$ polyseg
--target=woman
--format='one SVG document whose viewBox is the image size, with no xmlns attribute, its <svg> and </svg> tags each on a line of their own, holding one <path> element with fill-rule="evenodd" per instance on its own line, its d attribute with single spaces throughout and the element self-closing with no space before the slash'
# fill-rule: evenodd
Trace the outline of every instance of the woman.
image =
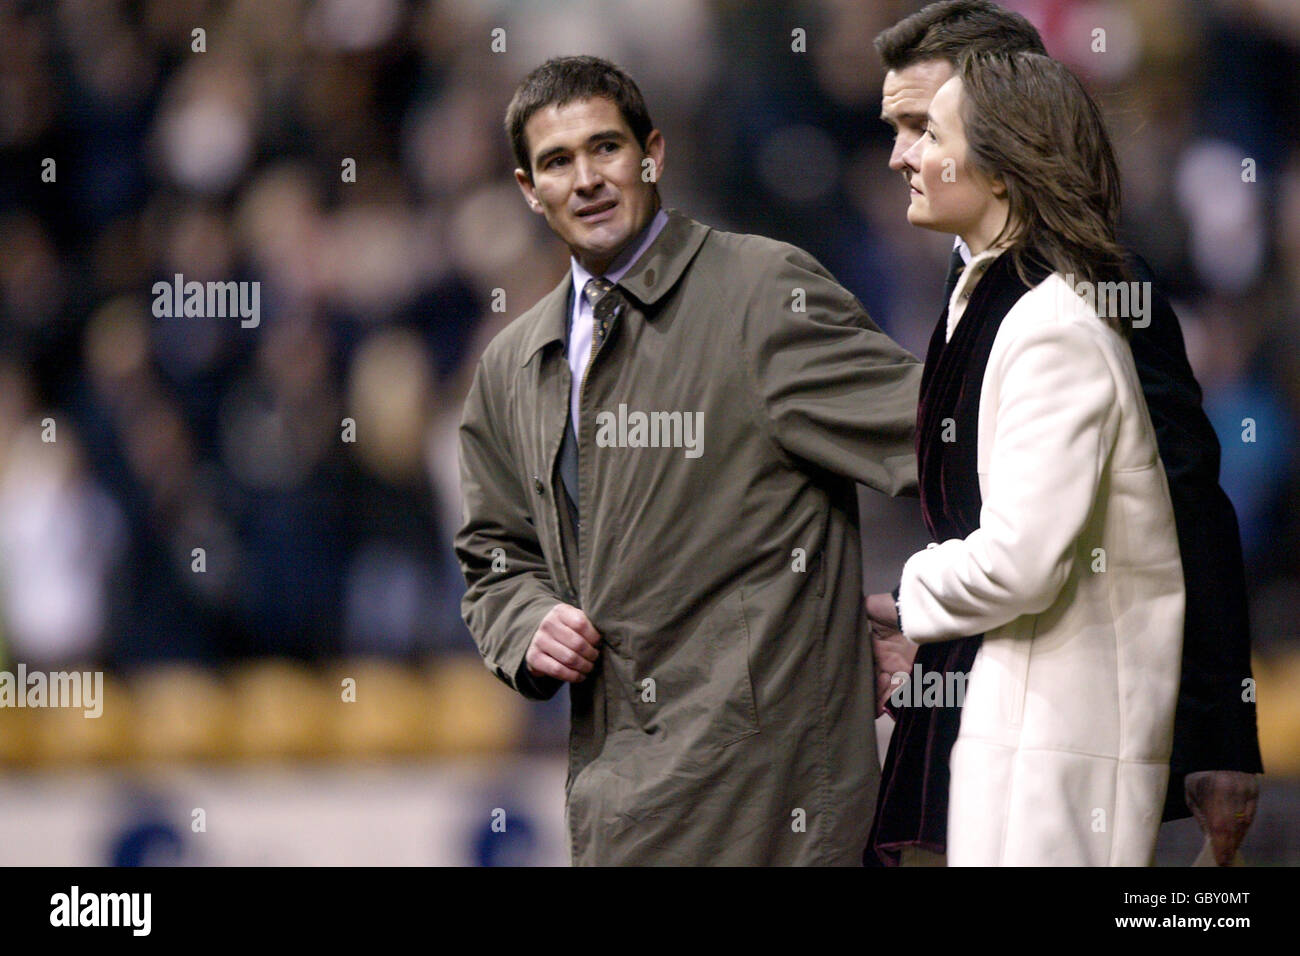
<svg viewBox="0 0 1300 956">
<path fill-rule="evenodd" d="M 1165 792 L 1179 675 L 1184 606 L 1183 581 L 1169 491 L 1126 338 L 1132 325 L 1124 315 L 1098 314 L 1091 292 L 1100 283 L 1126 282 L 1123 252 L 1115 241 L 1120 197 L 1116 166 L 1097 107 L 1067 69 L 1042 55 L 969 57 L 932 99 L 926 132 L 904 157 L 912 186 L 910 223 L 961 236 L 972 255 L 929 347 L 918 415 L 917 443 L 923 514 L 935 542 L 906 561 L 894 599 L 873 594 L 868 608 L 922 646 L 935 645 L 940 668 L 974 657 L 961 706 L 947 801 L 947 849 L 949 865 L 1148 865 L 1152 860 Z M 877 851 L 891 848 L 891 793 L 901 773 L 924 773 L 924 734 L 906 732 L 901 721 L 887 764 L 872 842 Z M 922 803 L 943 805 L 922 790 Z"/>
</svg>

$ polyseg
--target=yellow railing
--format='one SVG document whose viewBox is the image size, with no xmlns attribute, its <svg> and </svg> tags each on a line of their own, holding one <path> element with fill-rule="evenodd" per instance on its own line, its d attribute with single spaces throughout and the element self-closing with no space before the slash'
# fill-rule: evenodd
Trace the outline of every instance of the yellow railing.
<svg viewBox="0 0 1300 956">
<path fill-rule="evenodd" d="M 126 678 L 105 677 L 102 716 L 87 719 L 79 708 L 0 708 L 0 767 L 34 767 L 95 763 L 248 761 L 509 753 L 519 749 L 526 735 L 530 705 L 491 676 L 478 659 L 463 655 L 415 668 L 380 659 L 354 659 L 315 668 L 286 660 L 253 661 L 219 671 L 178 664 L 145 669 Z M 1254 660 L 1261 749 L 1268 774 L 1300 778 L 1300 652 Z"/>
<path fill-rule="evenodd" d="M 510 752 L 522 745 L 528 718 L 528 704 L 491 676 L 476 657 L 454 657 L 420 668 L 374 659 L 355 659 L 316 668 L 285 660 L 253 661 L 219 671 L 178 664 L 155 667 L 124 678 L 104 677 L 102 716 L 88 719 L 81 708 L 0 708 L 0 767 L 32 767 L 99 763 L 306 760 L 342 757 L 398 757 Z"/>
</svg>

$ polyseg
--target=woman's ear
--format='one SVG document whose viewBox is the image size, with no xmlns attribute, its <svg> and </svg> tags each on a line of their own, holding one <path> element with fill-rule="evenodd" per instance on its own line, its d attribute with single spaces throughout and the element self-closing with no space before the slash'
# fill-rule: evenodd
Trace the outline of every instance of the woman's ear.
<svg viewBox="0 0 1300 956">
<path fill-rule="evenodd" d="M 993 178 L 991 182 L 991 191 L 993 196 L 998 199 L 1007 199 L 1007 187 L 1004 179 L 999 175 Z"/>
</svg>

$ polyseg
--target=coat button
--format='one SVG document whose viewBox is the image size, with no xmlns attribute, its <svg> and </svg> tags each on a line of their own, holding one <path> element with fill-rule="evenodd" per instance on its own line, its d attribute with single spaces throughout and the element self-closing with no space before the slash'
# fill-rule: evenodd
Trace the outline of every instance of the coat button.
<svg viewBox="0 0 1300 956">
<path fill-rule="evenodd" d="M 647 286 L 649 286 L 653 284 L 655 280 L 655 273 L 654 269 L 648 269 L 644 275 L 644 281 Z"/>
<path fill-rule="evenodd" d="M 539 476 L 535 475 L 534 474 L 533 479 L 534 486 L 536 493 L 540 495 L 544 493 L 544 486 Z"/>
</svg>

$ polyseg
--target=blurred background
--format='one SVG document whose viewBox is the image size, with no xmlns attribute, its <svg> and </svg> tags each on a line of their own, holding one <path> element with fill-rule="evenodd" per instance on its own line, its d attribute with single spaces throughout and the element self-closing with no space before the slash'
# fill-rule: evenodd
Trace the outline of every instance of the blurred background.
<svg viewBox="0 0 1300 956">
<path fill-rule="evenodd" d="M 456 433 L 463 396 L 484 344 L 565 276 L 568 253 L 519 198 L 501 118 L 516 83 L 547 56 L 586 52 L 611 57 L 635 77 L 667 142 L 664 202 L 720 229 L 764 234 L 806 247 L 861 299 L 879 325 L 919 356 L 937 316 L 951 239 L 906 225 L 907 188 L 886 168 L 891 136 L 879 119 L 881 72 L 870 39 L 923 3 L 907 0 L 739 3 L 722 0 L 0 0 L 0 668 L 104 670 L 104 716 L 65 709 L 0 709 L 0 863 L 566 863 L 562 818 L 568 697 L 528 704 L 487 674 L 458 612 L 463 587 L 450 542 L 459 520 Z M 1149 260 L 1172 296 L 1223 452 L 1222 480 L 1241 521 L 1250 589 L 1261 739 L 1268 776 L 1245 858 L 1259 864 L 1300 864 L 1300 488 L 1295 451 L 1300 394 L 1300 6 L 1283 0 L 1007 0 L 1041 29 L 1050 52 L 1080 73 L 1105 109 L 1123 170 L 1128 241 Z M 863 495 L 867 587 L 881 591 L 924 538 L 915 503 Z M 260 320 L 154 316 L 152 285 L 181 273 L 188 280 L 260 282 Z M 1189 863 L 1201 843 L 1192 822 L 1164 827 L 1159 861 Z M 792 50 L 794 29 L 806 31 L 806 53 Z M 1094 29 L 1106 30 L 1106 52 L 1093 51 Z"/>
</svg>

